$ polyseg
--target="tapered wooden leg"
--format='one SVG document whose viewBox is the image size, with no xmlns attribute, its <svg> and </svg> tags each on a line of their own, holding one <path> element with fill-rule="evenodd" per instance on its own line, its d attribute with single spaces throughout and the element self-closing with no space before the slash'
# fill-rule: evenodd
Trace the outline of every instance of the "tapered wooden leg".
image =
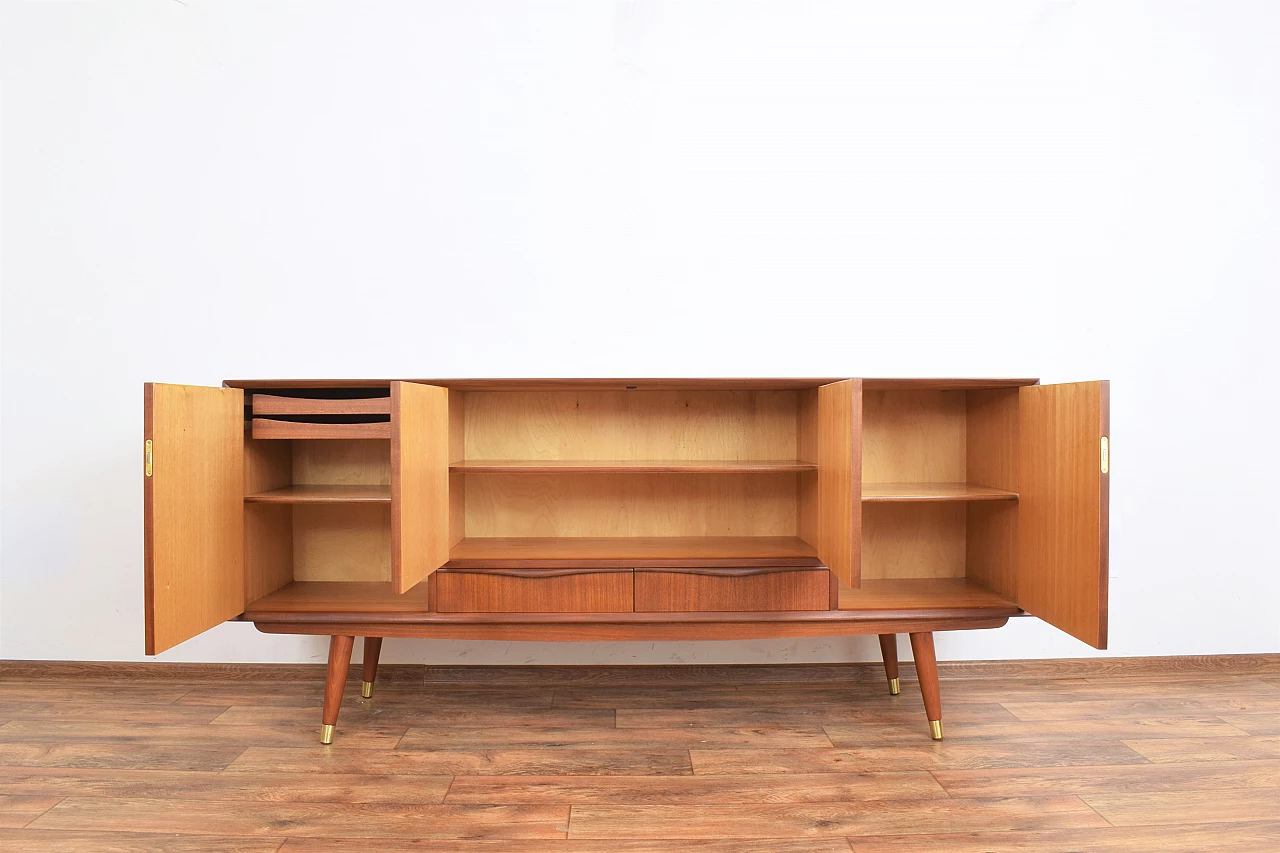
<svg viewBox="0 0 1280 853">
<path fill-rule="evenodd" d="M 943 736 L 940 693 L 933 636 L 929 631 L 920 633 L 911 633 L 910 637 L 917 675 L 930 728 L 931 737 L 935 740 L 941 740 Z"/>
<path fill-rule="evenodd" d="M 383 637 L 366 637 L 364 643 L 364 649 L 362 683 L 362 698 L 371 698 L 373 685 L 376 678 L 378 663 Z"/>
<path fill-rule="evenodd" d="M 898 695 L 900 691 L 899 671 L 896 638 L 895 634 L 880 634 L 879 639 L 890 695 Z"/>
<path fill-rule="evenodd" d="M 328 745 L 332 742 L 335 727 L 340 709 L 355 637 L 336 635 L 331 637 L 322 716 L 322 724 L 321 742 Z"/>
</svg>

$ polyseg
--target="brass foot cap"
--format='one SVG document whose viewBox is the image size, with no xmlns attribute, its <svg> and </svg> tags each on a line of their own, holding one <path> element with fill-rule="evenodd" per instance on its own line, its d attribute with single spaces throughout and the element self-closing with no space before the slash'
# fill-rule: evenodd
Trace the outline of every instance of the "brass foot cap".
<svg viewBox="0 0 1280 853">
<path fill-rule="evenodd" d="M 900 695 L 900 683 L 899 678 L 893 678 L 888 680 L 889 688 L 890 695 Z"/>
<path fill-rule="evenodd" d="M 363 698 L 371 698 L 373 685 L 371 682 L 366 681 L 362 681 L 362 687 L 361 694 Z"/>
<path fill-rule="evenodd" d="M 327 725 L 322 725 L 321 739 L 321 743 L 327 745 L 332 743 L 333 739 L 335 726 L 326 724 Z"/>
<path fill-rule="evenodd" d="M 941 720 L 929 720 L 931 736 L 933 740 L 939 740 L 943 739 L 943 725 Z"/>
</svg>

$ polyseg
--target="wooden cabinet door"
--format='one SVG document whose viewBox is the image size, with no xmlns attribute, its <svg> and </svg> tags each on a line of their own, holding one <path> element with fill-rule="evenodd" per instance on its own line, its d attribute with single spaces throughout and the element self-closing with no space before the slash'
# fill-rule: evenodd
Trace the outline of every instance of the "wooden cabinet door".
<svg viewBox="0 0 1280 853">
<path fill-rule="evenodd" d="M 145 653 L 156 655 L 241 613 L 244 607 L 243 488 L 244 418 L 243 390 L 148 383 L 144 387 L 144 534 L 145 595 Z"/>
<path fill-rule="evenodd" d="M 449 436 L 449 391 L 444 387 L 397 381 L 391 384 L 391 490 L 392 579 L 395 593 L 405 593 L 449 560 L 450 449 Z"/>
<path fill-rule="evenodd" d="M 1109 460 L 1109 382 L 1096 382 L 1024 387 L 1019 390 L 1020 447 L 1018 600 L 1018 604 L 1030 613 L 1101 650 L 1107 645 Z"/>
<path fill-rule="evenodd" d="M 856 378 L 823 385 L 818 388 L 817 458 L 818 472 L 818 557 L 839 579 L 851 587 L 860 585 L 861 493 L 861 426 L 862 382 Z"/>
</svg>

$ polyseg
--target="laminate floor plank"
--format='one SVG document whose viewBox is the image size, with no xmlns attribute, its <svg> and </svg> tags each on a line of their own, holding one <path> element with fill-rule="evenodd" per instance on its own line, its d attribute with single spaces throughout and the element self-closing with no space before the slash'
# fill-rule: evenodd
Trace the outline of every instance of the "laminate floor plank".
<svg viewBox="0 0 1280 853">
<path fill-rule="evenodd" d="M 143 824 L 153 831 L 241 836 L 284 835 L 291 836 L 378 838 L 564 838 L 569 815 L 568 806 L 483 805 L 452 805 L 256 803 L 251 807 L 228 809 L 225 803 L 185 800 L 67 797 L 32 822 L 31 828 L 79 830 L 117 828 L 130 831 Z"/>
<path fill-rule="evenodd" d="M 137 723 L 179 725 L 206 725 L 228 710 L 227 706 L 213 706 L 166 704 L 137 704 L 58 701 L 60 702 L 15 704 L 10 706 L 0 705 L 0 718 L 7 722 L 15 721 L 111 723 Z"/>
<path fill-rule="evenodd" d="M 41 767 L 166 770 L 216 772 L 226 767 L 245 750 L 236 745 L 207 746 L 187 744 L 111 743 L 12 743 L 0 743 L 0 766 Z"/>
<path fill-rule="evenodd" d="M 161 725 L 112 721 L 108 722 L 82 722 L 15 720 L 0 727 L 0 743 L 63 742 L 73 740 L 80 743 L 136 743 L 152 745 L 199 743 L 203 745 L 227 744 L 240 747 L 257 746 L 276 746 L 283 747 L 313 745 L 318 742 L 318 723 L 308 726 L 213 726 Z M 398 744 L 406 729 L 364 727 L 352 727 L 341 742 L 334 741 L 333 749 L 392 749 Z"/>
<path fill-rule="evenodd" d="M 9 794 L 0 794 L 0 827 L 13 828 L 22 828 L 60 802 L 64 798 L 57 796 L 33 796 Z"/>
<path fill-rule="evenodd" d="M 1125 744 L 1152 762 L 1184 762 L 1269 759 L 1280 758 L 1280 736 L 1247 736 L 1237 738 L 1201 737 L 1125 740 Z"/>
<path fill-rule="evenodd" d="M 853 853 L 923 853 L 928 850 L 943 853 L 1275 853 L 1280 843 L 1280 820 L 1244 823 L 1186 824 L 1171 826 L 1017 831 L 868 837 L 849 838 Z"/>
<path fill-rule="evenodd" d="M 547 803 L 635 805 L 674 804 L 823 803 L 902 799 L 913 800 L 947 798 L 947 793 L 928 772 L 888 772 L 686 777 L 562 777 L 456 776 L 445 802 L 452 803 Z"/>
<path fill-rule="evenodd" d="M 81 685 L 69 684 L 49 685 L 38 682 L 0 682 L 0 703 L 50 702 L 59 701 L 82 702 L 93 700 L 108 704 L 123 703 L 132 705 L 141 704 L 169 704 L 177 701 L 192 691 L 188 687 L 163 683 L 130 685 L 122 682 L 103 684 Z M 203 703 L 229 705 L 230 703 Z"/>
<path fill-rule="evenodd" d="M 821 728 L 790 729 L 785 727 L 721 728 L 636 728 L 552 729 L 528 727 L 516 728 L 482 728 L 443 727 L 439 728 L 409 728 L 398 746 L 402 750 L 474 750 L 522 748 L 601 750 L 657 750 L 677 748 L 695 748 L 703 749 L 748 747 L 802 749 L 830 747 L 832 743 Z"/>
<path fill-rule="evenodd" d="M 1147 759 L 1123 743 L 1094 741 L 1003 744 L 989 741 L 958 743 L 945 740 L 941 742 L 811 750 L 689 750 L 695 775 L 726 775 L 839 772 L 871 772 L 892 768 L 896 770 L 923 770 L 1026 767 L 1083 766 L 1148 763 Z M 928 736 L 923 720 L 919 726 L 922 740 Z"/>
<path fill-rule="evenodd" d="M 1108 700 L 1069 702 L 1036 702 L 1002 703 L 1015 718 L 1025 721 L 1050 720 L 1082 720 L 1128 718 L 1167 718 L 1177 716 L 1203 717 L 1217 715 L 1225 719 L 1227 715 L 1271 715 L 1280 723 L 1280 698 L 1258 698 L 1245 695 L 1227 697 L 1185 697 L 1158 699 L 1132 699 L 1127 697 Z"/>
<path fill-rule="evenodd" d="M 749 707 L 666 709 L 662 708 L 624 708 L 617 711 L 616 724 L 618 728 L 649 728 L 761 726 L 790 726 L 798 728 L 833 725 L 883 725 L 900 726 L 918 723 L 923 713 L 923 704 L 917 699 L 898 703 L 898 697 L 885 697 L 894 700 L 883 707 L 872 707 L 875 703 L 812 706 L 756 708 Z M 945 708 L 947 723 L 976 722 L 1017 722 L 1017 718 L 1001 705 L 993 703 L 963 704 Z"/>
<path fill-rule="evenodd" d="M 1146 826 L 1167 824 L 1258 821 L 1280 818 L 1280 790 L 1271 787 L 1247 789 L 1236 788 L 1192 791 L 1084 794 L 1082 799 L 1115 826 Z"/>
<path fill-rule="evenodd" d="M 624 775 L 655 775 L 668 776 L 689 775 L 693 772 L 688 751 L 672 749 L 651 751 L 629 750 L 546 749 L 469 751 L 457 750 L 423 751 L 404 749 L 389 750 L 347 750 L 319 753 L 315 748 L 289 749 L 251 747 L 227 767 L 227 772 L 298 772 L 409 775 Z"/>
<path fill-rule="evenodd" d="M 150 799 L 189 799 L 256 802 L 441 804 L 453 776 L 394 776 L 359 774 L 301 773 L 269 773 L 257 774 L 174 771 L 0 767 L 0 794 L 7 795 Z"/>
<path fill-rule="evenodd" d="M 1237 788 L 1280 788 L 1280 760 L 1226 761 L 1111 766 L 970 770 L 937 770 L 931 773 L 950 796 L 983 798 L 1148 792 L 1167 792 Z"/>
<path fill-rule="evenodd" d="M 1264 736 L 1280 735 L 1280 713 L 1225 713 L 1218 715 L 1220 719 L 1246 732 L 1251 735 Z"/>
<path fill-rule="evenodd" d="M 555 690 L 550 688 L 525 689 L 510 687 L 480 688 L 424 688 L 419 685 L 379 684 L 376 697 L 371 700 L 381 706 L 405 705 L 414 708 L 454 707 L 523 708 L 550 708 Z M 316 689 L 324 683 L 320 678 L 315 685 L 286 685 L 278 691 L 268 685 L 236 684 L 207 686 L 190 690 L 176 700 L 183 704 L 218 705 L 225 707 L 237 705 L 300 707 L 321 707 L 324 691 Z M 361 703 L 359 682 L 348 681 L 344 695 L 344 706 Z"/>
<path fill-rule="evenodd" d="M 379 704 L 377 695 L 365 704 L 344 702 L 339 720 L 349 729 L 364 726 L 435 728 L 448 726 L 469 728 L 488 727 L 516 728 L 521 727 L 544 728 L 615 727 L 615 711 L 607 708 L 554 709 L 549 707 L 495 709 L 461 705 L 452 707 L 416 708 L 406 704 L 387 705 Z M 214 725 L 256 725 L 315 726 L 318 719 L 316 707 L 233 706 L 212 720 Z"/>
<path fill-rule="evenodd" d="M 516 853 L 689 853 L 690 842 L 683 840 L 648 839 L 568 840 L 557 841 L 521 839 Z M 791 838 L 764 838 L 766 839 L 700 840 L 696 842 L 697 853 L 850 853 L 850 847 L 844 838 L 795 839 Z M 378 839 L 376 846 L 377 853 L 513 853 L 512 842 L 488 840 L 410 840 Z M 289 838 L 280 849 L 280 853 L 370 853 L 371 845 L 365 839 L 325 839 Z"/>
<path fill-rule="evenodd" d="M 731 838 L 842 836 L 877 834 L 1068 828 L 1108 826 L 1108 822 L 1077 796 L 1038 798 L 1008 798 L 996 800 L 929 800 L 880 802 L 872 809 L 861 803 L 782 805 L 629 806 L 573 805 L 569 838 L 665 838 L 676 839 Z"/>
<path fill-rule="evenodd" d="M 1006 744 L 1022 741 L 1041 743 L 1055 741 L 1114 741 L 1144 738 L 1173 738 L 1246 737 L 1247 733 L 1215 717 L 1198 718 L 1090 720 L 1086 721 L 984 722 L 970 722 L 945 726 L 946 739 L 952 743 L 975 740 L 994 741 Z M 912 742 L 918 737 L 917 732 L 899 727 L 875 726 L 831 726 L 824 727 L 835 747 L 860 747 L 889 739 Z M 945 703 L 942 717 L 947 720 Z"/>
<path fill-rule="evenodd" d="M 64 831 L 41 829 L 0 829 L 0 850 L 29 853 L 274 853 L 279 850 L 286 840 L 283 836 L 253 838 L 201 835 L 182 835 L 120 831 Z"/>
</svg>

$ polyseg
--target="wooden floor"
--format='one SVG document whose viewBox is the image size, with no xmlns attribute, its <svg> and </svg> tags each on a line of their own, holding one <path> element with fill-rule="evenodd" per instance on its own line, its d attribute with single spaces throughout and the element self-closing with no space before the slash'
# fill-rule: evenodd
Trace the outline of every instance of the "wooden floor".
<svg viewBox="0 0 1280 853">
<path fill-rule="evenodd" d="M 902 696 L 889 697 L 877 667 L 479 668 L 387 667 L 372 700 L 360 700 L 358 682 L 350 682 L 334 746 L 318 744 L 321 674 L 293 667 L 265 679 L 261 669 L 183 670 L 179 677 L 102 677 L 103 669 L 66 667 L 38 677 L 26 666 L 0 663 L 0 849 L 7 851 L 273 851 L 335 853 L 339 851 L 651 853 L 850 853 L 1030 851 L 1280 851 L 1280 665 L 1224 674 L 1200 664 L 1083 669 L 953 667 L 943 670 L 945 742 L 930 742 L 918 690 L 905 665 Z"/>
</svg>

